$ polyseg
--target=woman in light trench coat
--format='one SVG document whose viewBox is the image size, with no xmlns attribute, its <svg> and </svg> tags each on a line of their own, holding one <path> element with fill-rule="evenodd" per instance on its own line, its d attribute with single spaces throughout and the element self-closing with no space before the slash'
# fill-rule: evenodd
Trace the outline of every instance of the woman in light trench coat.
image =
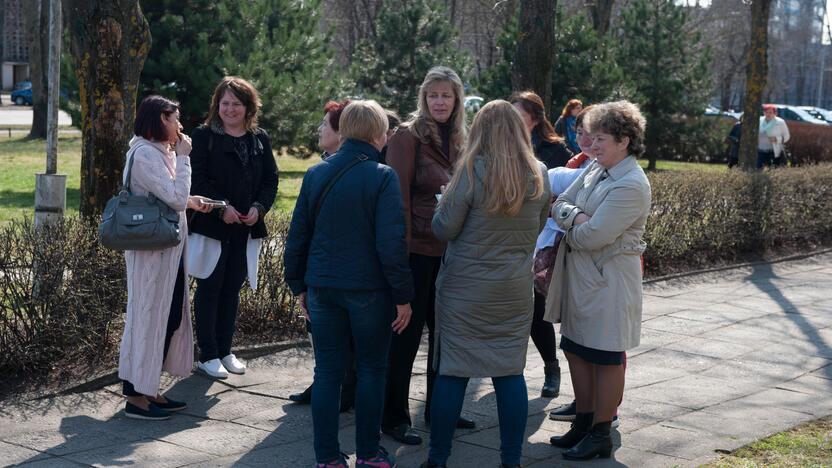
<svg viewBox="0 0 832 468">
<path fill-rule="evenodd" d="M 161 369 L 178 376 L 190 375 L 193 364 L 193 340 L 190 316 L 187 274 L 182 259 L 186 248 L 187 226 L 184 213 L 185 207 L 204 212 L 211 208 L 201 203 L 201 197 L 189 196 L 191 175 L 189 155 L 191 147 L 189 138 L 181 133 L 178 104 L 159 96 L 149 96 L 143 100 L 138 110 L 125 168 L 125 183 L 129 171 L 131 192 L 135 195 L 145 196 L 151 193 L 180 214 L 180 244 L 167 249 L 143 251 L 125 251 L 128 294 L 127 311 L 119 358 L 119 376 L 123 381 L 123 393 L 127 398 L 125 413 L 129 418 L 157 420 L 170 418 L 170 412 L 184 409 L 186 405 L 158 394 Z"/>
<path fill-rule="evenodd" d="M 566 234 L 561 242 L 547 299 L 546 321 L 561 321 L 561 347 L 568 361 L 576 400 L 576 417 L 571 429 L 563 437 L 551 437 L 551 444 L 566 449 L 564 458 L 578 460 L 610 456 L 612 447 L 610 436 L 611 422 L 623 394 L 624 384 L 624 352 L 639 345 L 640 336 L 642 295 L 640 256 L 646 246 L 642 239 L 651 201 L 650 184 L 635 158 L 643 152 L 645 119 L 635 105 L 625 100 L 594 106 L 584 118 L 584 128 L 588 127 L 593 139 L 592 152 L 596 159 L 556 201 L 551 215 Z"/>
</svg>

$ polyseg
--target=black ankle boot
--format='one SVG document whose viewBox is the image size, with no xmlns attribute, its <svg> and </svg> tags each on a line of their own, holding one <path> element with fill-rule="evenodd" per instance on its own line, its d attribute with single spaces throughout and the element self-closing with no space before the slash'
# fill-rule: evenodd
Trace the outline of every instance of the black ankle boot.
<svg viewBox="0 0 832 468">
<path fill-rule="evenodd" d="M 588 460 L 598 456 L 601 458 L 610 458 L 612 451 L 612 443 L 610 435 L 611 421 L 595 424 L 587 436 L 576 445 L 563 453 L 563 457 L 570 460 Z"/>
<path fill-rule="evenodd" d="M 545 377 L 543 387 L 540 395 L 545 398 L 557 398 L 559 395 L 561 376 L 558 360 L 545 363 L 544 371 Z"/>
<path fill-rule="evenodd" d="M 550 438 L 550 443 L 554 446 L 562 448 L 571 448 L 577 444 L 588 434 L 592 424 L 594 413 L 577 413 L 569 431 L 562 436 L 554 436 Z"/>
</svg>

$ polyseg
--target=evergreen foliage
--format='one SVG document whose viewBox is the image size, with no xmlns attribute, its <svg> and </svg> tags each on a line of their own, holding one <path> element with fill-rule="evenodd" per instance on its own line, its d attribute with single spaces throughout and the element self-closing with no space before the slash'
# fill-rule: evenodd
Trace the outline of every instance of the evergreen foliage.
<svg viewBox="0 0 832 468">
<path fill-rule="evenodd" d="M 415 110 L 418 89 L 429 69 L 437 65 L 445 65 L 455 70 L 464 81 L 470 59 L 455 46 L 456 31 L 450 25 L 444 3 L 437 0 L 383 0 L 377 20 L 375 36 L 361 43 L 358 47 L 351 66 L 351 73 L 356 85 L 356 92 L 360 95 L 377 99 L 386 107 L 391 107 L 404 116 Z"/>
<path fill-rule="evenodd" d="M 323 102 L 339 93 L 342 86 L 341 80 L 330 76 L 333 60 L 325 36 L 318 31 L 320 0 L 263 0 L 240 2 L 217 2 L 210 0 L 141 0 L 151 27 L 153 45 L 143 72 L 140 96 L 156 93 L 177 99 L 182 107 L 183 124 L 189 130 L 203 121 L 209 109 L 211 93 L 223 75 L 237 75 L 251 81 L 260 92 L 263 104 L 260 125 L 270 133 L 275 147 L 312 143 Z"/>
<path fill-rule="evenodd" d="M 701 115 L 707 103 L 712 82 L 708 70 L 710 51 L 701 45 L 700 34 L 688 27 L 688 15 L 684 7 L 664 0 L 635 0 L 622 12 L 620 36 L 617 42 L 617 62 L 626 69 L 636 92 L 636 98 L 648 120 L 646 140 L 649 160 L 649 169 L 655 169 L 655 161 L 662 152 L 662 146 L 672 145 L 677 136 L 677 127 L 674 123 L 674 118 L 683 115 Z"/>
</svg>

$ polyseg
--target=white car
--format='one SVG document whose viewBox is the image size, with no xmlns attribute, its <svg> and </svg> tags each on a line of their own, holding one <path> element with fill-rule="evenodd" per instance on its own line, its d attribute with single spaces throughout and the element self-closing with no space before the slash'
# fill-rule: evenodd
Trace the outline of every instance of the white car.
<svg viewBox="0 0 832 468">
<path fill-rule="evenodd" d="M 822 108 L 810 106 L 798 106 L 798 108 L 806 111 L 817 118 L 826 122 L 827 123 L 832 124 L 832 111 L 827 110 Z"/>
<path fill-rule="evenodd" d="M 478 112 L 484 103 L 484 98 L 477 96 L 466 96 L 464 100 L 464 107 L 465 111 L 471 114 Z"/>
<path fill-rule="evenodd" d="M 821 125 L 828 125 L 826 121 L 820 119 L 814 116 L 807 111 L 796 106 L 784 105 L 776 105 L 778 116 L 787 121 L 797 121 Z"/>
</svg>

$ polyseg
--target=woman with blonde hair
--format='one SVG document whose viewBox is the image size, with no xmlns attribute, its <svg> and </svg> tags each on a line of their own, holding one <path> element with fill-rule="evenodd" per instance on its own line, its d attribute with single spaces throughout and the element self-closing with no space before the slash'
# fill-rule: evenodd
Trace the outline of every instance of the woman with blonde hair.
<svg viewBox="0 0 832 468">
<path fill-rule="evenodd" d="M 468 379 L 490 377 L 495 388 L 500 426 L 502 467 L 519 466 L 527 416 L 528 396 L 523 374 L 533 313 L 533 287 L 532 255 L 538 235 L 547 220 L 551 193 L 545 165 L 536 159 L 530 144 L 529 134 L 517 110 L 509 102 L 498 100 L 486 104 L 475 116 L 467 147 L 457 164 L 455 173 L 432 220 L 433 231 L 438 238 L 449 242 L 436 283 L 436 351 L 430 365 L 437 373 L 431 409 L 431 437 L 429 459 L 424 466 L 445 466 L 450 453 L 455 424 L 461 410 Z"/>
<path fill-rule="evenodd" d="M 389 140 L 385 162 L 397 172 L 401 188 L 407 232 L 409 262 L 415 285 L 412 325 L 400 335 L 394 335 L 391 345 L 386 387 L 382 431 L 400 442 L 413 445 L 421 444 L 422 438 L 411 429 L 412 423 L 409 408 L 409 389 L 413 365 L 421 340 L 423 327 L 427 323 L 430 339 L 429 360 L 433 355 L 435 284 L 446 243 L 437 238 L 431 230 L 431 222 L 442 187 L 450 181 L 453 166 L 463 146 L 465 138 L 464 92 L 461 79 L 453 70 L 442 66 L 431 68 L 419 89 L 417 109 Z M 425 409 L 425 420 L 430 418 L 430 399 L 435 373 L 428 369 L 427 382 L 427 403 Z M 460 418 L 459 427 L 474 428 L 473 421 Z"/>
</svg>

